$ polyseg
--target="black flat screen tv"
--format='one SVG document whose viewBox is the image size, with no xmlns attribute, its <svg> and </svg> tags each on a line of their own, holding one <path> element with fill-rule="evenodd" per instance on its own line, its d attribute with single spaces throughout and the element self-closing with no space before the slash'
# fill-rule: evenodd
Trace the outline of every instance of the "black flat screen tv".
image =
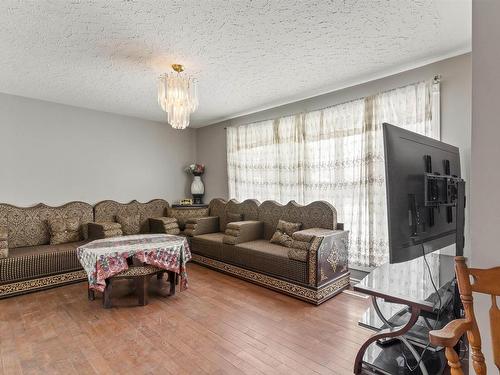
<svg viewBox="0 0 500 375">
<path fill-rule="evenodd" d="M 446 200 L 447 191 L 451 189 L 447 181 L 460 177 L 460 157 L 458 148 L 425 136 L 404 129 L 384 122 L 383 129 L 385 160 L 385 172 L 387 199 L 389 240 L 389 263 L 397 263 L 411 260 L 455 243 L 457 226 L 456 207 Z M 429 185 L 429 180 L 437 180 L 433 185 Z M 442 176 L 451 176 L 448 180 Z M 439 183 L 444 180 L 444 185 Z"/>
</svg>

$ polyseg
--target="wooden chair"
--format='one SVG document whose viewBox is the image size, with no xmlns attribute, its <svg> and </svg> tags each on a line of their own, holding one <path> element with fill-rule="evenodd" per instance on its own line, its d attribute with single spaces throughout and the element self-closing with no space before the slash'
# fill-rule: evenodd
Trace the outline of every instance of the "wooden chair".
<svg viewBox="0 0 500 375">
<path fill-rule="evenodd" d="M 467 334 L 471 352 L 471 356 L 476 374 L 481 375 L 486 375 L 486 369 L 485 360 L 481 348 L 481 339 L 473 308 L 473 301 L 472 292 L 481 293 L 491 295 L 492 305 L 489 312 L 490 316 L 490 320 L 494 359 L 497 369 L 500 369 L 500 311 L 496 302 L 496 297 L 500 295 L 500 267 L 488 269 L 482 269 L 468 268 L 463 257 L 455 257 L 455 267 L 459 290 L 465 313 L 465 318 L 453 320 L 442 329 L 429 332 L 430 342 L 436 346 L 441 346 L 445 347 L 445 352 L 448 363 L 451 369 L 451 375 L 463 375 L 459 357 L 454 348 L 465 333 Z"/>
</svg>

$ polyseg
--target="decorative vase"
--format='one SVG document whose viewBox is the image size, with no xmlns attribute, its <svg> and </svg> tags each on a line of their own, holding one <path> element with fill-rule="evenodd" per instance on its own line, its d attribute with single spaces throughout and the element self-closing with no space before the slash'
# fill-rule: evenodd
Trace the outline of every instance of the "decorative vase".
<svg viewBox="0 0 500 375">
<path fill-rule="evenodd" d="M 201 175 L 194 175 L 193 181 L 191 185 L 191 191 L 193 198 L 193 203 L 196 204 L 203 204 L 202 200 L 204 193 L 204 185 L 201 179 Z"/>
</svg>

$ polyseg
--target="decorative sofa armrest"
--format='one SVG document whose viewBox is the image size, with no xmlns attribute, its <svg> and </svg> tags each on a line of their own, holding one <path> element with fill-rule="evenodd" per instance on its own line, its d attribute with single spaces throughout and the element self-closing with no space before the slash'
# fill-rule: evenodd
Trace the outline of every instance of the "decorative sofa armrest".
<svg viewBox="0 0 500 375">
<path fill-rule="evenodd" d="M 149 218 L 149 224 L 151 233 L 164 233 L 174 235 L 179 235 L 180 231 L 177 219 L 172 217 L 161 217 L 157 218 Z"/>
<path fill-rule="evenodd" d="M 312 228 L 295 232 L 292 236 L 292 248 L 297 249 L 307 249 L 308 255 L 309 284 L 313 286 L 319 286 L 348 273 L 348 262 L 349 232 L 342 230 L 333 230 L 321 228 Z M 289 258 L 293 254 L 289 251 Z"/>
<path fill-rule="evenodd" d="M 211 233 L 219 232 L 219 216 L 209 216 L 207 217 L 191 218 L 186 221 L 186 227 L 183 233 L 189 236 L 193 236 Z"/>
<path fill-rule="evenodd" d="M 233 245 L 245 242 L 247 242 L 263 238 L 264 223 L 260 221 L 241 221 L 237 222 L 231 222 L 227 224 L 225 234 L 223 238 L 223 243 Z"/>
<path fill-rule="evenodd" d="M 8 256 L 8 232 L 7 228 L 2 226 L 1 228 L 0 226 L 0 258 L 7 258 Z"/>
<path fill-rule="evenodd" d="M 123 234 L 121 226 L 119 223 L 111 222 L 101 222 L 99 223 L 88 223 L 88 234 L 89 240 L 93 240 L 113 237 L 122 236 Z"/>
</svg>

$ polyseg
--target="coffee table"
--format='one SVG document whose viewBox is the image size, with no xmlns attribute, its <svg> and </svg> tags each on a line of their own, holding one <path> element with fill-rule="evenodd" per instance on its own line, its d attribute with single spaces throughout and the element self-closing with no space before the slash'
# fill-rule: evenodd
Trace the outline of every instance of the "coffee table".
<svg viewBox="0 0 500 375">
<path fill-rule="evenodd" d="M 180 286 L 181 291 L 187 288 L 187 279 L 186 264 L 192 257 L 186 237 L 163 234 L 139 234 L 141 235 L 124 236 L 97 240 L 83 245 L 77 248 L 77 256 L 88 276 L 89 299 L 94 300 L 94 291 L 104 292 L 104 307 L 111 307 L 111 278 L 136 278 L 139 294 L 139 302 L 143 305 L 147 304 L 147 281 L 151 275 L 156 274 L 160 278 L 165 271 L 169 274 L 170 288 L 170 295 L 174 294 L 178 277 L 180 276 Z M 142 265 L 130 267 L 132 258 L 136 259 Z"/>
</svg>

